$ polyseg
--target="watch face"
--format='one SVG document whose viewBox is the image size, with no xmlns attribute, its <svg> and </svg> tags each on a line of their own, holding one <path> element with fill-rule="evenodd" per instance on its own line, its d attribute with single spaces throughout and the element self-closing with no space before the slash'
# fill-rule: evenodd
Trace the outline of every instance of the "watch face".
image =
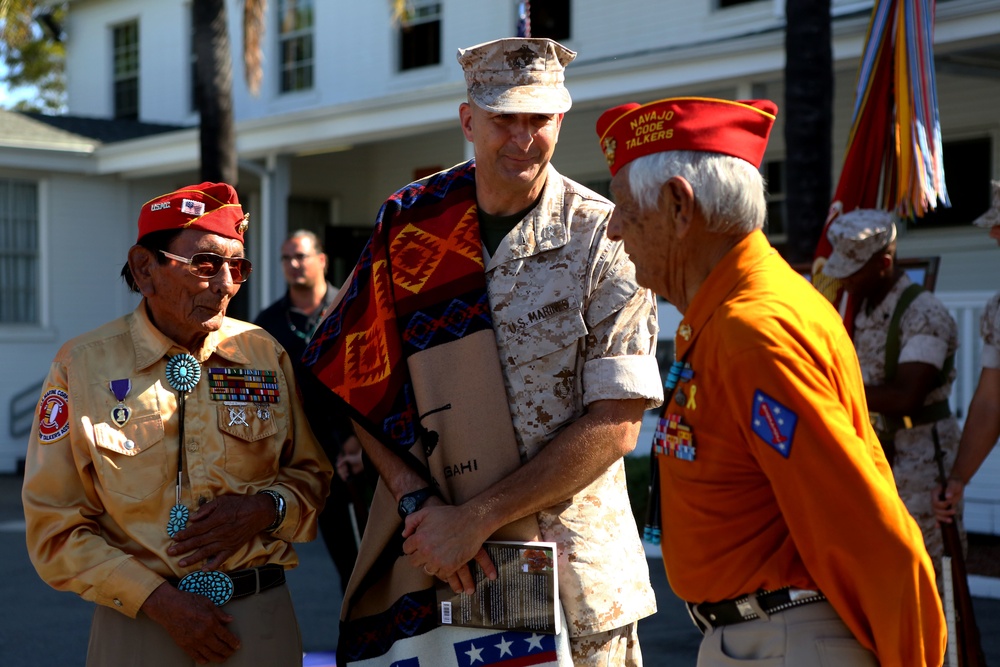
<svg viewBox="0 0 1000 667">
<path fill-rule="evenodd" d="M 398 505 L 398 514 L 403 518 L 417 511 L 421 506 L 433 493 L 430 489 L 422 489 L 406 495 L 401 498 Z"/>
<path fill-rule="evenodd" d="M 408 515 L 414 512 L 418 509 L 418 500 L 413 497 L 406 497 L 401 500 L 400 505 L 400 510 L 404 515 Z"/>
</svg>

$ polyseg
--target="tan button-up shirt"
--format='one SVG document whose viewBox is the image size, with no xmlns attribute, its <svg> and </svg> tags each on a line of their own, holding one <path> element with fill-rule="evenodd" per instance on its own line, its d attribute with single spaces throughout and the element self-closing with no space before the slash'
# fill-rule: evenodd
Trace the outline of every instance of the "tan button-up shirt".
<svg viewBox="0 0 1000 667">
<path fill-rule="evenodd" d="M 542 201 L 505 237 L 487 266 L 488 292 L 515 432 L 524 458 L 530 458 L 585 412 L 587 405 L 597 400 L 643 398 L 650 409 L 662 401 L 662 387 L 654 354 L 657 329 L 655 301 L 650 293 L 635 283 L 634 267 L 619 243 L 608 240 L 606 230 L 612 207 L 606 199 L 565 178 L 550 166 Z M 578 636 L 621 627 L 656 611 L 643 549 L 627 495 L 623 461 L 618 461 L 579 494 L 538 514 L 543 539 L 559 543 L 560 592 L 571 634 Z"/>
<path fill-rule="evenodd" d="M 29 555 L 41 578 L 58 590 L 68 590 L 134 617 L 145 600 L 167 577 L 178 578 L 199 567 L 181 568 L 165 551 L 172 543 L 165 530 L 176 498 L 179 448 L 178 394 L 166 381 L 167 358 L 186 351 L 157 330 L 150 322 L 143 301 L 134 312 L 64 344 L 51 365 L 28 447 L 23 493 Z M 186 396 L 183 436 L 181 502 L 193 513 L 200 504 L 226 494 L 254 494 L 266 488 L 280 492 L 287 504 L 286 518 L 277 531 L 259 534 L 221 565 L 224 572 L 271 563 L 293 568 L 298 561 L 290 542 L 312 540 L 316 533 L 316 518 L 327 496 L 332 469 L 309 428 L 296 391 L 291 361 L 273 338 L 253 325 L 226 318 L 221 329 L 209 335 L 202 349 L 193 353 L 202 365 L 201 381 Z M 278 400 L 272 403 L 231 403 L 211 399 L 208 368 L 231 367 L 276 372 Z M 121 428 L 111 418 L 119 401 L 108 386 L 114 380 L 131 380 L 131 388 L 122 401 L 132 414 Z"/>
</svg>

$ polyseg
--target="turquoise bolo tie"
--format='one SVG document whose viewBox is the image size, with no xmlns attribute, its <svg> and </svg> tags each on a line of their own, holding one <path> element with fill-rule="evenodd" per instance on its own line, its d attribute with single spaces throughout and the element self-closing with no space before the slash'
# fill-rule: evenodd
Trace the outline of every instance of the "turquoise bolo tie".
<svg viewBox="0 0 1000 667">
<path fill-rule="evenodd" d="M 181 490 L 183 467 L 185 397 L 198 383 L 201 378 L 201 365 L 193 356 L 187 353 L 182 353 L 169 358 L 166 365 L 166 374 L 167 380 L 171 387 L 178 392 L 179 428 L 179 436 L 175 504 L 170 510 L 167 526 L 167 535 L 172 538 L 186 527 L 190 515 L 188 507 L 181 503 Z"/>
</svg>

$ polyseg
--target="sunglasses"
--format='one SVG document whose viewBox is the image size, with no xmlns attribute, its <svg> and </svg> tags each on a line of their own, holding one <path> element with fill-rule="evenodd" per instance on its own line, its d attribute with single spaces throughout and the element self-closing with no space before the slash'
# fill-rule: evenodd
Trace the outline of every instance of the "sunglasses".
<svg viewBox="0 0 1000 667">
<path fill-rule="evenodd" d="M 169 258 L 189 265 L 190 272 L 195 276 L 202 279 L 211 279 L 220 273 L 224 264 L 228 264 L 231 277 L 234 283 L 242 283 L 247 280 L 252 270 L 252 265 L 249 259 L 238 257 L 224 257 L 217 254 L 204 252 L 194 254 L 190 259 L 161 250 L 162 254 Z"/>
</svg>

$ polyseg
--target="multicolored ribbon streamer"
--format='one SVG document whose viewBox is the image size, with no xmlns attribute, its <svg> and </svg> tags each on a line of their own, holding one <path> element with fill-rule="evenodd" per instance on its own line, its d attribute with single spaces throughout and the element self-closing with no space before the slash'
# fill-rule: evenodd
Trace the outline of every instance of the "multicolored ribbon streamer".
<svg viewBox="0 0 1000 667">
<path fill-rule="evenodd" d="M 825 234 L 830 224 L 840 214 L 860 208 L 875 208 L 894 212 L 902 218 L 921 218 L 941 204 L 951 206 L 946 186 L 933 54 L 935 0 L 875 0 L 857 78 L 852 122 L 843 164 L 831 207 L 815 252 L 813 267 L 813 284 L 835 304 L 842 297 L 839 282 L 822 274 L 822 265 L 833 250 Z M 845 321 L 850 325 L 853 308 L 849 301 Z"/>
<path fill-rule="evenodd" d="M 945 181 L 933 57 L 933 29 L 935 0 L 878 0 L 874 6 L 859 70 L 852 123 L 844 164 L 834 198 L 846 212 L 859 208 L 880 208 L 895 212 L 902 217 L 922 217 L 940 203 L 950 207 Z"/>
</svg>

